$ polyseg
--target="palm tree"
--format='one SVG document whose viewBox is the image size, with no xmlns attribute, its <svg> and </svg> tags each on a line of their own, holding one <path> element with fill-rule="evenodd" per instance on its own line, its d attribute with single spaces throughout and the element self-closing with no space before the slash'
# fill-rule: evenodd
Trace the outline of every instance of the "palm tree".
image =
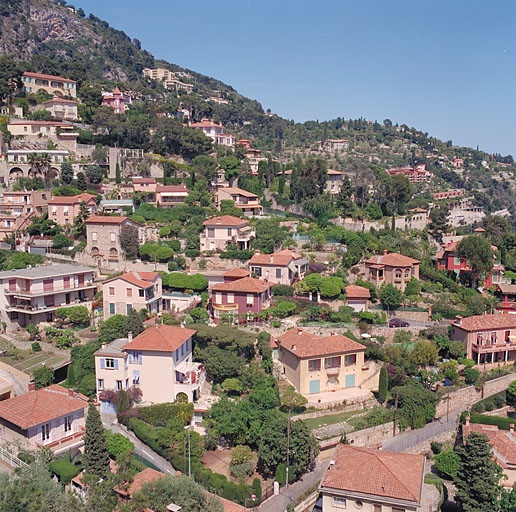
<svg viewBox="0 0 516 512">
<path fill-rule="evenodd" d="M 50 155 L 47 153 L 42 153 L 40 156 L 39 164 L 40 162 L 40 167 L 43 171 L 44 178 L 46 183 L 48 183 L 52 177 L 50 174 L 50 166 L 52 161 Z"/>
<path fill-rule="evenodd" d="M 36 153 L 30 153 L 27 158 L 27 162 L 29 163 L 31 167 L 30 170 L 31 172 L 35 169 L 39 171 L 40 167 L 40 157 L 41 156 Z"/>
</svg>

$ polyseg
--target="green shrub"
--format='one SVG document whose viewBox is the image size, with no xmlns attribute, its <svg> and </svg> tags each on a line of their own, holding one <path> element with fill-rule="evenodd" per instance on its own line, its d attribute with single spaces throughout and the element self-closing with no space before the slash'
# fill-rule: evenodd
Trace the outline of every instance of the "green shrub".
<svg viewBox="0 0 516 512">
<path fill-rule="evenodd" d="M 431 443 L 431 449 L 434 454 L 438 454 L 441 452 L 443 444 L 439 442 L 435 441 L 434 441 L 432 442 Z"/>
<path fill-rule="evenodd" d="M 505 430 L 509 430 L 512 423 L 512 425 L 516 424 L 516 419 L 501 417 L 484 415 L 472 412 L 470 415 L 470 419 L 471 423 L 483 424 L 488 425 L 496 425 L 500 429 Z M 464 422 L 467 412 L 464 412 L 461 416 L 461 422 Z"/>
<path fill-rule="evenodd" d="M 108 451 L 111 458 L 115 459 L 121 454 L 130 451 L 134 450 L 134 445 L 127 437 L 120 433 L 113 433 L 109 431 L 105 431 L 106 433 L 106 439 L 108 447 Z"/>
<path fill-rule="evenodd" d="M 157 437 L 157 431 L 149 425 L 143 421 L 136 418 L 130 418 L 129 423 L 129 427 L 134 433 L 138 438 L 142 442 L 150 447 L 155 451 L 159 453 L 161 452 L 161 448 L 158 442 Z"/>
<path fill-rule="evenodd" d="M 52 473 L 56 474 L 58 476 L 61 483 L 70 483 L 71 479 L 78 475 L 79 471 L 79 467 L 63 459 L 57 459 L 49 463 L 49 467 Z"/>
<path fill-rule="evenodd" d="M 172 418 L 180 418 L 185 425 L 189 423 L 193 415 L 193 403 L 177 403 L 164 403 L 137 408 L 141 419 L 145 422 L 156 427 L 162 427 L 167 425 Z"/>
<path fill-rule="evenodd" d="M 277 466 L 275 474 L 275 480 L 279 483 L 280 487 L 284 486 L 286 483 L 286 464 L 282 463 Z"/>
<path fill-rule="evenodd" d="M 252 483 L 253 493 L 256 497 L 254 504 L 255 506 L 259 504 L 261 502 L 262 496 L 262 488 L 261 481 L 259 478 L 255 478 Z"/>
<path fill-rule="evenodd" d="M 286 296 L 290 297 L 293 296 L 294 292 L 294 287 L 288 285 L 276 284 L 272 286 L 272 291 L 273 295 L 278 296 Z"/>
<path fill-rule="evenodd" d="M 460 461 L 460 458 L 458 454 L 454 452 L 452 448 L 448 448 L 435 456 L 434 459 L 436 468 L 442 476 L 452 480 L 457 474 L 458 469 Z"/>
<path fill-rule="evenodd" d="M 231 465 L 230 472 L 232 476 L 238 479 L 244 479 L 254 473 L 255 465 L 250 462 L 245 462 L 243 463 Z"/>
<path fill-rule="evenodd" d="M 42 350 L 40 345 L 39 342 L 33 342 L 31 345 L 31 351 L 34 352 L 38 352 Z"/>
</svg>

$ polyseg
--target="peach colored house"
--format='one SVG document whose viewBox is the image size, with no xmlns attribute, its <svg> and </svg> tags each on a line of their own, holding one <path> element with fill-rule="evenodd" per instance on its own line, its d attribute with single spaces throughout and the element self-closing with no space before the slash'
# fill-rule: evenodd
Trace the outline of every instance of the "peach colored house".
<svg viewBox="0 0 516 512">
<path fill-rule="evenodd" d="M 390 283 L 404 291 L 406 286 L 412 278 L 419 279 L 419 269 L 420 261 L 397 253 L 391 253 L 384 251 L 383 255 L 376 255 L 364 261 L 364 278 L 378 287 L 385 283 Z"/>
<path fill-rule="evenodd" d="M 255 232 L 254 228 L 250 227 L 248 221 L 231 215 L 222 215 L 224 216 L 213 217 L 207 220 L 203 224 L 205 228 L 200 235 L 200 251 L 225 251 L 227 244 L 236 244 L 239 250 L 246 250 L 250 249 L 251 242 L 255 237 Z"/>
<path fill-rule="evenodd" d="M 186 199 L 189 195 L 189 191 L 184 184 L 180 185 L 156 185 L 156 202 L 158 207 L 165 208 L 172 207 L 176 205 L 185 203 Z"/>
<path fill-rule="evenodd" d="M 18 216 L 25 214 L 31 214 L 42 215 L 47 210 L 47 206 L 50 198 L 50 191 L 5 191 L 0 193 L 0 214 Z"/>
<path fill-rule="evenodd" d="M 139 311 L 144 308 L 151 314 L 160 312 L 162 297 L 162 276 L 156 272 L 128 272 L 114 278 L 106 280 L 102 284 L 103 296 L 103 306 L 104 320 L 116 314 L 128 315 L 132 309 Z"/>
<path fill-rule="evenodd" d="M 265 279 L 274 284 L 292 285 L 295 281 L 303 278 L 308 268 L 308 260 L 301 257 L 301 255 L 290 250 L 286 249 L 270 254 L 255 253 L 249 261 L 249 266 L 252 274 L 259 278 Z"/>
<path fill-rule="evenodd" d="M 263 208 L 259 201 L 259 199 L 257 195 L 242 189 L 234 187 L 227 187 L 223 188 L 219 188 L 215 195 L 215 201 L 216 207 L 220 210 L 222 201 L 226 200 L 230 200 L 234 201 L 234 205 L 241 210 L 244 215 L 248 216 L 261 215 L 263 212 Z"/>
<path fill-rule="evenodd" d="M 371 375 L 371 366 L 364 363 L 365 346 L 343 335 L 318 336 L 300 328 L 293 328 L 275 339 L 278 349 L 278 358 L 283 368 L 283 374 L 300 394 L 309 395 L 350 388 L 361 388 L 367 379 L 366 389 L 375 390 L 378 386 L 378 378 L 368 380 Z"/>
<path fill-rule="evenodd" d="M 147 404 L 173 402 L 179 394 L 185 395 L 190 402 L 198 400 L 205 378 L 204 368 L 202 364 L 193 362 L 193 352 L 192 340 L 195 330 L 162 324 L 162 325 L 149 327 L 133 339 L 131 333 L 127 339 L 118 339 L 94 353 L 97 384 L 97 396 L 101 403 L 102 412 L 114 413 L 114 406 L 102 393 L 107 390 L 125 390 L 134 385 L 141 389 L 143 402 Z"/>
<path fill-rule="evenodd" d="M 62 98 L 54 98 L 47 101 L 42 104 L 39 110 L 43 109 L 49 111 L 53 117 L 59 120 L 70 121 L 74 121 L 78 120 L 78 101 L 70 100 Z"/>
<path fill-rule="evenodd" d="M 458 316 L 451 324 L 451 339 L 463 342 L 468 358 L 473 359 L 478 365 L 486 363 L 516 361 L 516 315 L 510 314 L 489 314 L 485 315 L 476 315 L 465 318 Z"/>
<path fill-rule="evenodd" d="M 503 430 L 499 430 L 498 426 L 494 425 L 472 424 L 467 416 L 466 421 L 462 427 L 463 443 L 471 433 L 476 432 L 485 435 L 488 439 L 493 451 L 494 458 L 503 471 L 503 476 L 499 482 L 506 487 L 511 488 L 516 481 L 516 435 L 514 431 L 514 426 L 512 423 L 509 431 Z"/>
<path fill-rule="evenodd" d="M 140 192 L 148 195 L 149 202 L 156 202 L 156 192 L 157 182 L 155 178 L 149 177 L 133 177 L 132 180 L 133 188 L 134 192 Z"/>
<path fill-rule="evenodd" d="M 356 446 L 338 444 L 334 460 L 325 474 L 319 488 L 322 499 L 322 512 L 336 512 L 361 510 L 371 512 L 432 512 L 437 509 L 430 504 L 430 508 L 423 507 L 426 490 L 424 479 L 426 468 L 425 456 L 421 455 L 391 452 Z"/>
<path fill-rule="evenodd" d="M 24 72 L 21 78 L 24 92 L 32 93 L 35 94 L 41 91 L 43 91 L 54 97 L 63 97 L 68 96 L 76 98 L 77 82 L 73 80 L 58 76 L 31 72 Z"/>
<path fill-rule="evenodd" d="M 78 195 L 69 197 L 63 196 L 57 196 L 48 201 L 48 215 L 49 219 L 54 221 L 61 226 L 73 225 L 78 215 L 79 215 L 81 203 L 85 203 L 91 215 L 97 212 L 96 196 L 88 193 L 83 193 Z"/>
<path fill-rule="evenodd" d="M 349 285 L 345 288 L 346 300 L 346 306 L 353 308 L 353 310 L 357 312 L 366 311 L 368 307 L 368 303 L 370 298 L 370 291 L 366 288 L 361 286 L 355 285 Z"/>
<path fill-rule="evenodd" d="M 9 443 L 19 443 L 23 448 L 35 450 L 44 447 L 50 448 L 55 455 L 70 450 L 77 450 L 84 445 L 83 438 L 85 430 L 85 418 L 88 405 L 88 398 L 81 394 L 54 384 L 45 388 L 30 391 L 26 394 L 5 400 L 0 402 L 0 437 L 2 444 Z"/>
</svg>

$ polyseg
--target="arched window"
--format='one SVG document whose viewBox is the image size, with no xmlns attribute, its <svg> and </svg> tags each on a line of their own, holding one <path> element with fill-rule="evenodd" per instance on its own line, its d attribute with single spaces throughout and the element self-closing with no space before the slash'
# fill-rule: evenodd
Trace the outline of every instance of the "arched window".
<svg viewBox="0 0 516 512">
<path fill-rule="evenodd" d="M 92 247 L 91 252 L 92 255 L 94 256 L 99 254 L 99 251 L 98 247 Z"/>
<path fill-rule="evenodd" d="M 406 269 L 405 272 L 405 278 L 408 278 L 410 275 L 410 269 Z"/>
<path fill-rule="evenodd" d="M 402 270 L 400 269 L 396 269 L 395 272 L 395 278 L 397 279 L 401 279 L 402 275 Z"/>
</svg>

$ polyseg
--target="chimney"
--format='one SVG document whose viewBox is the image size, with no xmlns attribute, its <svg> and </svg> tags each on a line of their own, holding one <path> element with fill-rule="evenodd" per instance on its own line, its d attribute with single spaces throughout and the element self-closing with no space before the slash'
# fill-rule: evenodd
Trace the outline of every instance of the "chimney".
<svg viewBox="0 0 516 512">
<path fill-rule="evenodd" d="M 29 391 L 34 391 L 36 390 L 36 386 L 34 382 L 30 382 L 28 386 L 28 391 L 31 392 Z"/>
<path fill-rule="evenodd" d="M 301 335 L 302 334 L 302 330 L 303 329 L 299 328 L 297 330 L 298 335 Z"/>
<path fill-rule="evenodd" d="M 384 249 L 383 251 L 383 255 L 387 255 L 388 254 L 388 250 Z"/>
<path fill-rule="evenodd" d="M 254 253 L 255 251 L 255 254 L 260 254 L 260 250 L 259 249 L 255 249 Z"/>
<path fill-rule="evenodd" d="M 73 397 L 74 395 L 74 390 L 72 389 L 68 389 L 68 396 Z"/>
<path fill-rule="evenodd" d="M 292 345 L 292 351 L 295 352 L 296 350 L 296 345 L 294 345 L 296 344 Z"/>
<path fill-rule="evenodd" d="M 132 331 L 129 331 L 128 334 L 128 340 L 130 343 L 133 339 L 133 335 Z"/>
<path fill-rule="evenodd" d="M 456 318 L 456 322 L 455 323 L 460 326 L 462 323 L 463 317 L 460 315 L 456 315 L 455 320 Z"/>
<path fill-rule="evenodd" d="M 469 414 L 468 414 L 465 419 L 465 424 L 467 427 L 470 423 L 470 418 Z"/>
<path fill-rule="evenodd" d="M 104 349 L 106 348 L 106 343 L 102 343 L 101 348 Z"/>
</svg>

